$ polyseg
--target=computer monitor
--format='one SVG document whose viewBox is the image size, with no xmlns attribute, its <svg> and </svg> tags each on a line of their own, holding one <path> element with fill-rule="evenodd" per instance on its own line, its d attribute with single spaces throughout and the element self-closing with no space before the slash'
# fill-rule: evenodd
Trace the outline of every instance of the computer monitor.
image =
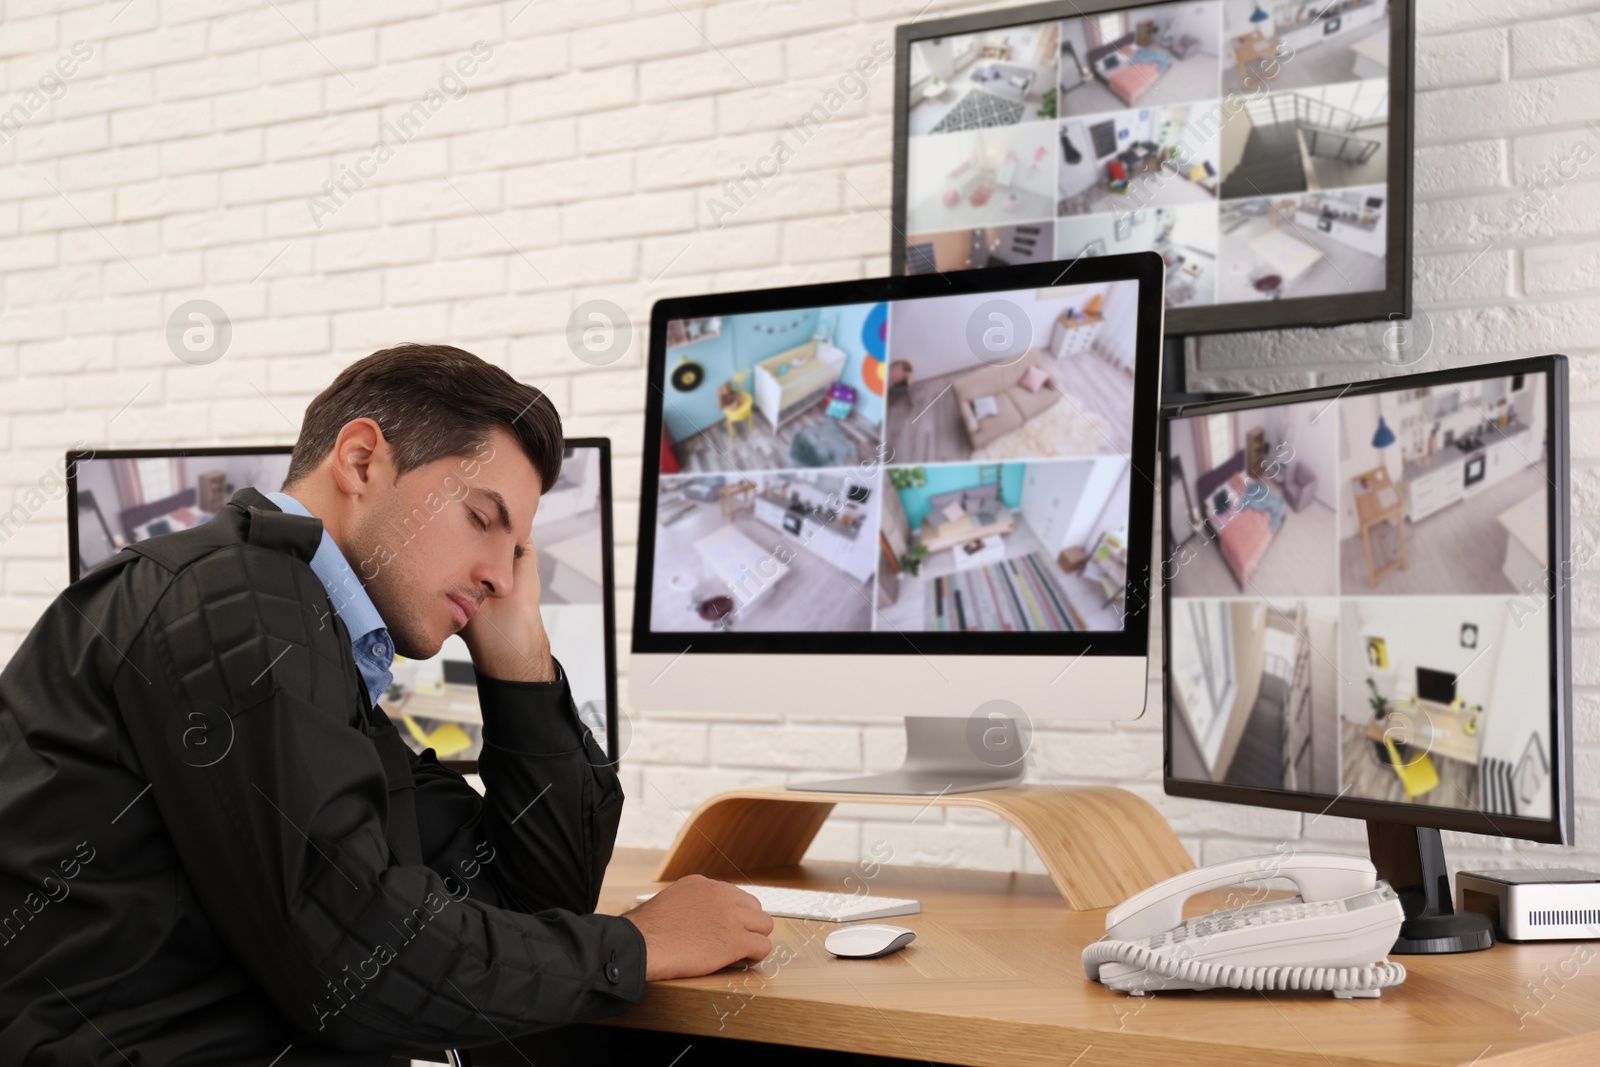
<svg viewBox="0 0 1600 1067">
<path fill-rule="evenodd" d="M 1575 564 L 1568 534 L 1568 396 L 1566 359 L 1550 356 L 1298 392 L 1163 410 L 1164 547 L 1165 787 L 1168 794 L 1367 820 L 1374 861 L 1408 901 L 1407 951 L 1438 951 L 1471 943 L 1470 918 L 1452 917 L 1439 829 L 1566 843 L 1572 834 L 1570 583 Z"/>
<path fill-rule="evenodd" d="M 263 493 L 279 491 L 288 472 L 291 448 L 286 446 L 250 446 L 197 449 L 159 449 L 68 451 L 66 458 L 68 498 L 69 572 L 73 582 L 127 546 L 149 538 L 207 523 L 241 488 L 252 487 Z"/>
<path fill-rule="evenodd" d="M 1449 672 L 1419 666 L 1416 670 L 1415 694 L 1420 699 L 1448 705 L 1454 701 L 1456 696 L 1455 675 Z"/>
<path fill-rule="evenodd" d="M 580 718 L 613 763 L 621 756 L 617 712 L 610 450 L 609 438 L 567 438 L 561 476 L 540 498 L 532 533 L 539 556 L 542 613 L 554 654 L 566 672 Z M 208 522 L 239 488 L 250 486 L 264 493 L 280 490 L 288 470 L 291 449 L 287 445 L 186 450 L 127 450 L 67 453 L 69 554 L 74 581 L 130 543 Z M 462 638 L 452 634 L 437 655 L 424 660 L 395 659 L 393 684 L 379 703 L 415 752 L 431 747 L 443 762 L 467 773 L 475 771 L 483 733 L 471 660 Z"/>
<path fill-rule="evenodd" d="M 1261 5 L 1251 0 L 1209 0 L 1137 5 L 1121 0 L 1061 0 L 904 24 L 896 34 L 892 271 L 926 274 L 1153 249 L 1164 261 L 1167 342 L 1164 382 L 1169 399 L 1183 391 L 1184 335 L 1382 320 L 1410 315 L 1413 7 L 1409 0 Z"/>
<path fill-rule="evenodd" d="M 1143 594 L 1150 543 L 1161 302 L 1161 261 L 1144 254 L 941 276 L 906 276 L 662 300 L 652 311 L 639 545 L 630 678 L 639 708 L 913 716 L 908 748 L 936 791 L 994 784 L 996 767 L 935 768 L 944 753 L 962 754 L 961 718 L 1010 707 L 1014 718 L 1131 719 L 1145 707 L 1148 615 Z M 923 788 L 903 775 L 856 791 L 919 792 Z"/>
</svg>

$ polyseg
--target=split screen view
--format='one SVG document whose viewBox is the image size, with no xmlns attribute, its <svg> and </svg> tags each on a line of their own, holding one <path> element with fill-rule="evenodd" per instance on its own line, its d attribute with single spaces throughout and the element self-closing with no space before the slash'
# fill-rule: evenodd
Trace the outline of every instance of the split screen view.
<svg viewBox="0 0 1600 1067">
<path fill-rule="evenodd" d="M 1550 818 L 1551 742 L 1547 514 L 1550 486 L 1544 443 L 1548 380 L 1532 374 L 1175 419 L 1169 424 L 1167 502 L 1174 545 L 1163 573 L 1171 592 L 1171 772 L 1176 779 L 1374 799 L 1542 819 Z"/>
<path fill-rule="evenodd" d="M 1004 631 L 1120 631 L 1125 599 L 1137 282 L 1108 283 L 679 320 L 668 323 L 661 476 L 658 485 L 650 620 L 656 633 L 735 628 L 739 632 Z"/>
<path fill-rule="evenodd" d="M 1269 13 L 1251 0 L 1161 5 L 914 42 L 910 51 L 905 237 L 906 273 L 940 272 L 1151 250 L 1167 263 L 1166 305 L 1172 308 L 1383 290 L 1385 283 L 1389 97 L 1389 14 L 1382 0 L 1277 4 Z"/>
</svg>

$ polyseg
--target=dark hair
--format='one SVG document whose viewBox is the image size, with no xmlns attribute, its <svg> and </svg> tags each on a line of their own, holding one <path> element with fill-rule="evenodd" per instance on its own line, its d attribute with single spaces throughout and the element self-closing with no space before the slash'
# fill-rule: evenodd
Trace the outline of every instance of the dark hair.
<svg viewBox="0 0 1600 1067">
<path fill-rule="evenodd" d="M 374 419 L 393 449 L 398 474 L 447 458 L 476 452 L 496 426 L 505 429 L 515 437 L 541 478 L 541 492 L 548 492 L 560 474 L 564 445 L 560 417 L 544 392 L 514 379 L 508 372 L 454 346 L 408 343 L 376 352 L 346 367 L 307 407 L 284 484 L 286 489 L 309 474 L 333 448 L 342 427 L 357 418 Z"/>
</svg>

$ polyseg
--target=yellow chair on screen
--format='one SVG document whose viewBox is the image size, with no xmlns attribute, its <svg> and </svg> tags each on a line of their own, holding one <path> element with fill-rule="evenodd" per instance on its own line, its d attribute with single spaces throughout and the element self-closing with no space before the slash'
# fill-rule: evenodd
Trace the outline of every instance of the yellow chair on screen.
<svg viewBox="0 0 1600 1067">
<path fill-rule="evenodd" d="M 1408 764 L 1400 754 L 1392 739 L 1385 737 L 1384 742 L 1391 765 L 1398 776 L 1408 801 L 1425 794 L 1438 786 L 1440 779 L 1437 771 L 1427 753 L 1418 754 Z"/>
<path fill-rule="evenodd" d="M 439 758 L 448 758 L 471 748 L 473 739 L 456 723 L 444 723 L 430 732 L 425 730 L 411 715 L 403 715 L 402 719 L 410 735 L 425 748 L 433 748 Z"/>
<path fill-rule="evenodd" d="M 727 433 L 730 441 L 734 440 L 734 428 L 737 423 L 744 422 L 747 434 L 752 430 L 753 397 L 750 393 L 740 390 L 735 392 L 736 401 L 733 407 L 722 409 L 726 422 Z"/>
</svg>

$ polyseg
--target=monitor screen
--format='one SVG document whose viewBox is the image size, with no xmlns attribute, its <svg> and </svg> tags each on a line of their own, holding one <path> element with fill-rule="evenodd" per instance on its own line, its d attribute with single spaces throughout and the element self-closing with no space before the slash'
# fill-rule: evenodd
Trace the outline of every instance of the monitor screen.
<svg viewBox="0 0 1600 1067">
<path fill-rule="evenodd" d="M 68 456 L 72 493 L 70 562 L 73 581 L 127 546 L 154 536 L 186 529 L 208 521 L 242 488 L 253 487 L 264 493 L 280 490 L 288 470 L 291 450 L 286 446 L 205 450 L 155 450 L 85 453 Z"/>
<path fill-rule="evenodd" d="M 1128 577 L 1135 354 L 1140 282 L 1124 280 L 675 319 L 665 322 L 665 389 L 656 393 L 663 432 L 659 478 L 644 491 L 653 498 L 647 627 L 655 634 L 764 633 L 839 634 L 833 648 L 865 647 L 845 635 L 990 634 L 998 652 L 1029 634 L 1123 631 Z"/>
<path fill-rule="evenodd" d="M 1213 0 L 1137 6 L 1060 4 L 1048 18 L 993 12 L 901 27 L 894 262 L 910 274 L 1155 250 L 1166 262 L 1166 305 L 1177 313 L 1168 327 L 1188 332 L 1288 322 L 1374 318 L 1401 307 L 1374 305 L 1373 295 L 1404 293 L 1409 176 L 1403 148 L 1410 120 L 1391 122 L 1391 80 L 1402 102 L 1409 79 L 1408 14 L 1382 2 L 1261 6 L 1250 0 Z M 1254 304 L 1249 320 L 1201 309 Z"/>
<path fill-rule="evenodd" d="M 1400 379 L 1306 402 L 1212 404 L 1203 413 L 1166 419 L 1167 561 L 1169 668 L 1167 712 L 1169 784 L 1202 783 L 1301 795 L 1304 811 L 1364 800 L 1531 820 L 1552 820 L 1559 598 L 1553 599 L 1552 562 L 1562 557 L 1564 454 L 1551 391 L 1564 388 L 1551 371 L 1502 375 L 1482 368 Z"/>
<path fill-rule="evenodd" d="M 563 665 L 581 720 L 612 759 L 619 754 L 609 743 L 616 726 L 610 502 L 609 440 L 602 438 L 569 439 L 560 479 L 541 498 L 532 527 L 541 581 L 541 611 L 556 659 Z M 69 524 L 74 581 L 130 543 L 207 522 L 239 489 L 250 486 L 264 493 L 279 491 L 287 474 L 291 451 L 287 446 L 199 451 L 98 452 L 69 456 L 69 494 L 74 521 Z M 392 668 L 395 681 L 379 703 L 415 752 L 431 746 L 442 760 L 475 761 L 481 749 L 482 722 L 470 657 L 460 636 L 451 635 L 438 654 L 423 661 L 397 657 Z"/>
<path fill-rule="evenodd" d="M 1423 667 L 1417 667 L 1415 694 L 1420 698 L 1440 703 L 1449 704 L 1455 699 L 1455 676 L 1449 672 Z"/>
</svg>

